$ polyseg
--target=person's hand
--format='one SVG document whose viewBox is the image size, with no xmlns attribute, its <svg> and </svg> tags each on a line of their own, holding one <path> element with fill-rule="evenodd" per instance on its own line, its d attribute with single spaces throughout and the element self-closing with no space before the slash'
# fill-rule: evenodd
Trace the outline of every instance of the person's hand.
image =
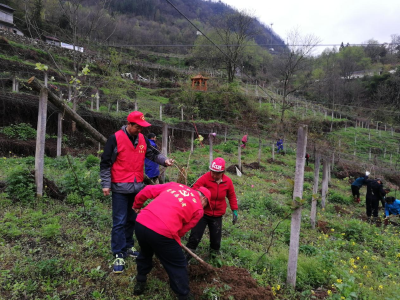
<svg viewBox="0 0 400 300">
<path fill-rule="evenodd" d="M 172 166 L 174 162 L 174 160 L 172 159 L 167 159 L 165 162 L 165 164 L 168 168 L 168 166 Z"/>
<path fill-rule="evenodd" d="M 135 213 L 139 214 L 137 213 L 139 213 L 141 209 L 136 209 L 138 208 L 134 209 Z"/>
<path fill-rule="evenodd" d="M 232 223 L 234 226 L 237 222 L 238 218 L 238 214 L 237 210 L 233 210 L 233 216 Z"/>
<path fill-rule="evenodd" d="M 389 219 L 387 216 L 384 220 L 384 225 L 388 225 L 389 223 Z"/>
<path fill-rule="evenodd" d="M 112 189 L 108 188 L 103 188 L 102 191 L 103 191 L 103 195 L 105 196 L 109 196 L 110 194 L 110 190 Z"/>
</svg>

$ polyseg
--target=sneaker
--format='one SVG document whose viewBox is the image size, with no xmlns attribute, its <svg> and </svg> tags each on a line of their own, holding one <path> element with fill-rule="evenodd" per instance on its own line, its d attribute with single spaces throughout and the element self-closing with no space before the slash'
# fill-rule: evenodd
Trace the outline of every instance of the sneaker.
<svg viewBox="0 0 400 300">
<path fill-rule="evenodd" d="M 131 247 L 133 248 L 128 249 L 126 253 L 128 254 L 126 255 L 132 257 L 136 259 L 139 254 L 139 252 L 134 248 L 136 247 Z"/>
<path fill-rule="evenodd" d="M 116 254 L 116 258 L 113 263 L 113 273 L 114 273 L 118 274 L 123 272 L 124 270 L 125 261 L 124 258 L 123 254 Z"/>
<path fill-rule="evenodd" d="M 146 282 L 136 282 L 135 286 L 134 287 L 134 295 L 140 295 L 144 293 L 146 285 Z"/>
</svg>

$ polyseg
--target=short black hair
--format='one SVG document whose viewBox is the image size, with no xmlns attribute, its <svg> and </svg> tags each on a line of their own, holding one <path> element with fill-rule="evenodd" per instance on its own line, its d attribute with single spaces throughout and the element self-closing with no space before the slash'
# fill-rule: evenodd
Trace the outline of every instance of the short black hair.
<svg viewBox="0 0 400 300">
<path fill-rule="evenodd" d="M 385 200 L 386 203 L 393 203 L 395 200 L 395 198 L 393 197 L 386 197 Z"/>
<path fill-rule="evenodd" d="M 153 133 L 149 133 L 147 137 L 148 139 L 152 139 L 153 138 L 157 136 Z"/>
</svg>

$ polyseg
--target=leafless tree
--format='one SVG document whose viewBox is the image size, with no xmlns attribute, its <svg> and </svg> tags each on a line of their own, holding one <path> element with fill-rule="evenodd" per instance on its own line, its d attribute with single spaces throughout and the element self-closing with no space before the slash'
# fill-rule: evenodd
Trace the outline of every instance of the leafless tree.
<svg viewBox="0 0 400 300">
<path fill-rule="evenodd" d="M 254 17 L 247 12 L 242 11 L 240 12 L 230 13 L 223 16 L 219 16 L 213 20 L 214 28 L 209 34 L 214 45 L 204 37 L 200 36 L 198 43 L 208 45 L 210 47 L 199 49 L 204 53 L 205 50 L 213 60 L 223 64 L 228 76 L 228 82 L 232 82 L 235 77 L 236 69 L 242 64 L 245 51 L 248 43 L 260 32 L 254 24 Z"/>
<path fill-rule="evenodd" d="M 283 124 L 285 111 L 291 106 L 288 100 L 288 96 L 305 87 L 311 83 L 311 73 L 312 71 L 311 66 L 313 61 L 312 57 L 313 51 L 320 41 L 320 39 L 313 35 L 306 35 L 302 36 L 296 28 L 288 34 L 287 41 L 287 49 L 284 49 L 273 62 L 273 71 L 278 79 L 283 90 L 281 112 L 281 121 Z"/>
</svg>

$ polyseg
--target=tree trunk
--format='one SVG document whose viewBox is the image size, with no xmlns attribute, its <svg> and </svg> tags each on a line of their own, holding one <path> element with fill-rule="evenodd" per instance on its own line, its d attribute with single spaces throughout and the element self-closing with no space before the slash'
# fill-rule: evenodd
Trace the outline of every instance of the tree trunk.
<svg viewBox="0 0 400 300">
<path fill-rule="evenodd" d="M 302 199 L 303 192 L 304 176 L 305 159 L 307 140 L 307 125 L 302 125 L 298 130 L 297 146 L 296 161 L 296 166 L 294 187 L 293 196 L 293 202 L 296 208 L 294 210 L 292 214 L 291 227 L 290 240 L 288 264 L 287 273 L 287 285 L 292 287 L 294 289 L 296 285 L 297 262 L 298 258 L 299 244 L 300 235 L 301 217 L 302 204 L 297 201 Z"/>
<path fill-rule="evenodd" d="M 321 207 L 324 208 L 325 208 L 326 202 L 326 197 L 328 189 L 329 173 L 328 175 L 329 169 L 329 163 L 327 158 L 323 159 L 323 173 L 322 180 L 322 184 Z"/>
</svg>

